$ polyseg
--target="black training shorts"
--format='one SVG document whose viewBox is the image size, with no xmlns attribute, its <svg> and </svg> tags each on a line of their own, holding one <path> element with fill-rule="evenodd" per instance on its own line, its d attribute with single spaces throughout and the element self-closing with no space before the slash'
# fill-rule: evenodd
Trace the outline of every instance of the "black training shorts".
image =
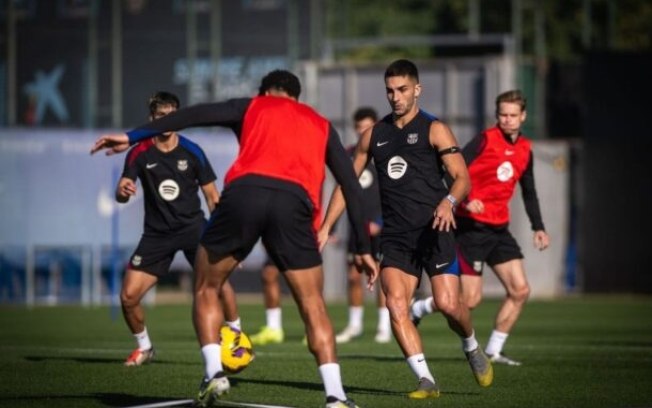
<svg viewBox="0 0 652 408">
<path fill-rule="evenodd" d="M 267 187 L 247 185 L 232 185 L 224 191 L 220 201 L 210 220 L 201 240 L 201 244 L 214 256 L 220 258 L 230 255 L 241 261 L 249 254 L 260 237 L 269 255 L 280 271 L 311 268 L 320 265 L 322 261 L 312 223 L 313 212 L 310 203 L 293 192 Z"/>
<path fill-rule="evenodd" d="M 199 240 L 206 221 L 201 221 L 191 225 L 181 230 L 171 233 L 161 233 L 147 232 L 143 234 L 137 248 L 130 258 L 129 265 L 129 269 L 141 271 L 160 277 L 166 275 L 177 251 L 183 251 L 186 258 L 192 267 L 193 265 Z"/>
<path fill-rule="evenodd" d="M 496 227 L 477 222 L 467 217 L 459 217 L 457 221 L 456 237 L 461 273 L 467 275 L 473 275 L 478 276 L 482 274 L 483 266 L 485 262 L 492 267 L 495 265 L 516 259 L 522 259 L 523 257 L 520 247 L 509 231 L 507 226 Z"/>
<path fill-rule="evenodd" d="M 440 232 L 431 228 L 431 223 L 428 226 L 418 230 L 406 232 L 399 234 L 381 234 L 381 251 L 382 255 L 381 268 L 388 267 L 395 267 L 420 279 L 423 270 L 431 277 L 443 273 L 459 274 L 459 269 L 457 264 L 453 232 Z"/>
</svg>

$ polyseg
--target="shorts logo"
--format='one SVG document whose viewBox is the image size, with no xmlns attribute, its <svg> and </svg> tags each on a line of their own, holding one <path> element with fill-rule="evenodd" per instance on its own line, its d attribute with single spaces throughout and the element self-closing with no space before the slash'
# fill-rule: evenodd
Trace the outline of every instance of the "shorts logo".
<svg viewBox="0 0 652 408">
<path fill-rule="evenodd" d="M 473 267 L 474 271 L 478 272 L 478 273 L 482 272 L 482 268 L 483 264 L 481 261 L 474 261 L 473 263 Z"/>
<path fill-rule="evenodd" d="M 178 170 L 183 171 L 187 170 L 188 168 L 188 164 L 187 160 L 178 160 L 177 165 Z"/>
<path fill-rule="evenodd" d="M 407 162 L 400 156 L 393 156 L 389 161 L 387 166 L 387 170 L 389 177 L 395 180 L 399 179 L 406 173 L 407 169 Z"/>
<path fill-rule="evenodd" d="M 511 162 L 507 161 L 504 162 L 498 166 L 497 171 L 497 176 L 498 180 L 502 182 L 506 182 L 513 178 L 514 176 L 514 169 Z"/>
<path fill-rule="evenodd" d="M 166 179 L 159 185 L 158 190 L 159 193 L 162 198 L 167 201 L 172 201 L 176 199 L 179 195 L 180 189 L 178 185 L 175 181 L 170 179 Z"/>
<path fill-rule="evenodd" d="M 418 140 L 418 133 L 409 133 L 407 137 L 407 143 L 410 144 L 415 144 Z"/>
<path fill-rule="evenodd" d="M 372 172 L 367 169 L 365 169 L 362 173 L 359 178 L 359 182 L 362 188 L 365 189 L 369 188 L 373 183 L 374 181 L 374 177 L 372 173 Z"/>
<path fill-rule="evenodd" d="M 133 266 L 139 266 L 142 262 L 142 257 L 139 255 L 134 255 L 131 262 Z"/>
</svg>

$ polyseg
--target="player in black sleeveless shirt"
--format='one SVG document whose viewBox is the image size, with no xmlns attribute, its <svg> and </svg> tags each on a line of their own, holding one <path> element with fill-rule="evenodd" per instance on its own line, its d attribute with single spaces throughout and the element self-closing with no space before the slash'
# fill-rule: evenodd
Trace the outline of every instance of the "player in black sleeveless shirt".
<svg viewBox="0 0 652 408">
<path fill-rule="evenodd" d="M 419 109 L 417 102 L 421 89 L 416 66 L 408 60 L 398 60 L 389 65 L 385 73 L 386 94 L 393 112 L 363 134 L 356 148 L 354 166 L 358 176 L 372 157 L 379 177 L 383 223 L 381 235 L 381 283 L 386 296 L 394 335 L 419 383 L 416 390 L 408 394 L 411 399 L 435 398 L 439 396 L 439 387 L 425 360 L 420 335 L 409 316 L 409 305 L 424 270 L 428 274 L 435 301 L 447 320 L 449 325 L 459 336 L 477 382 L 482 386 L 489 386 L 493 379 L 493 368 L 475 338 L 469 310 L 460 300 L 459 270 L 455 253 L 453 230 L 455 223 L 453 212 L 455 204 L 466 197 L 470 188 L 469 174 L 454 135 L 446 125 L 433 116 Z M 325 245 L 330 230 L 344 208 L 344 200 L 338 186 L 332 196 L 327 213 L 319 233 L 320 245 Z M 449 190 L 442 180 L 444 167 L 453 180 Z"/>
</svg>

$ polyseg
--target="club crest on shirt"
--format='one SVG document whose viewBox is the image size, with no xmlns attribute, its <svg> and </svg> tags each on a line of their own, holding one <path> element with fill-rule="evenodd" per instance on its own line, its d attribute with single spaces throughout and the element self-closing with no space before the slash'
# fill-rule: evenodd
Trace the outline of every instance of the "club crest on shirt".
<svg viewBox="0 0 652 408">
<path fill-rule="evenodd" d="M 497 171 L 497 176 L 498 180 L 502 182 L 506 182 L 513 178 L 514 176 L 514 169 L 511 162 L 510 161 L 506 161 L 504 162 L 498 166 Z"/>
<path fill-rule="evenodd" d="M 142 257 L 139 255 L 134 255 L 131 262 L 133 266 L 138 266 L 140 265 L 142 261 Z"/>
<path fill-rule="evenodd" d="M 418 133 L 409 133 L 407 137 L 407 143 L 410 144 L 415 144 L 418 140 Z"/>
<path fill-rule="evenodd" d="M 178 170 L 183 171 L 187 170 L 188 166 L 188 164 L 187 160 L 178 160 L 177 165 Z"/>
</svg>

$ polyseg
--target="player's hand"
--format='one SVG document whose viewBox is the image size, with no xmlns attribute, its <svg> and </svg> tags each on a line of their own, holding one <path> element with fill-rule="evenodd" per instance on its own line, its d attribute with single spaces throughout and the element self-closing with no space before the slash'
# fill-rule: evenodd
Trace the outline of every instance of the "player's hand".
<svg viewBox="0 0 652 408">
<path fill-rule="evenodd" d="M 328 228 L 323 227 L 322 226 L 317 233 L 317 239 L 318 243 L 319 251 L 322 252 L 325 246 L 329 241 L 330 237 Z"/>
<path fill-rule="evenodd" d="M 124 177 L 120 181 L 117 190 L 118 197 L 119 196 L 127 201 L 130 197 L 135 195 L 137 191 L 136 183 L 132 179 Z"/>
<path fill-rule="evenodd" d="M 101 136 L 95 141 L 94 145 L 91 149 L 90 154 L 94 154 L 100 150 L 107 149 L 106 154 L 108 156 L 126 151 L 129 147 L 129 139 L 126 133 L 115 133 L 113 134 L 106 134 Z"/>
<path fill-rule="evenodd" d="M 465 207 L 469 212 L 475 214 L 479 214 L 484 212 L 484 205 L 482 201 L 478 199 L 473 199 L 468 202 Z"/>
<path fill-rule="evenodd" d="M 369 232 L 370 236 L 374 237 L 379 235 L 380 233 L 382 228 L 380 224 L 374 222 L 370 222 L 369 225 Z"/>
<path fill-rule="evenodd" d="M 379 272 L 377 263 L 373 257 L 369 254 L 356 254 L 354 259 L 356 267 L 361 270 L 367 275 L 368 279 L 367 286 L 368 290 L 373 291 L 374 289 L 374 285 L 378 277 Z"/>
<path fill-rule="evenodd" d="M 548 234 L 544 231 L 543 230 L 539 230 L 534 232 L 534 238 L 533 240 L 535 248 L 541 251 L 545 250 L 549 246 L 550 242 Z"/>
<path fill-rule="evenodd" d="M 448 232 L 451 228 L 456 228 L 455 218 L 453 212 L 453 206 L 451 202 L 447 199 L 443 199 L 439 204 L 435 210 L 434 215 L 433 213 L 434 219 L 432 226 L 432 229 L 437 229 L 440 231 L 444 231 Z"/>
</svg>

